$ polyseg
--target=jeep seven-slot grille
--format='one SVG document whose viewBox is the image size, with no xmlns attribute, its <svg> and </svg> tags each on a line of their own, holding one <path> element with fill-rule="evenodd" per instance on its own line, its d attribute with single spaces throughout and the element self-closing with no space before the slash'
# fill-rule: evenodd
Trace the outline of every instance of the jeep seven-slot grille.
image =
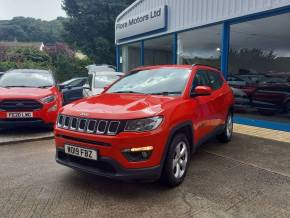
<svg viewBox="0 0 290 218">
<path fill-rule="evenodd" d="M 74 131 L 87 133 L 91 134 L 106 135 L 116 135 L 124 130 L 126 123 L 125 121 L 115 120 L 90 119 L 77 117 L 67 116 L 63 115 L 59 115 L 58 118 L 57 122 L 57 126 L 60 128 L 69 130 Z"/>
<path fill-rule="evenodd" d="M 4 101 L 0 101 L 0 110 L 9 111 L 32 111 L 41 109 L 43 105 L 39 102 L 35 100 L 2 100 Z"/>
</svg>

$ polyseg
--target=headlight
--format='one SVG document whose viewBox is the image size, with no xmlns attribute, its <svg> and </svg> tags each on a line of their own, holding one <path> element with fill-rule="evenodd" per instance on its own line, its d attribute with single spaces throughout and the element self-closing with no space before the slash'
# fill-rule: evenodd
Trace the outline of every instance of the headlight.
<svg viewBox="0 0 290 218">
<path fill-rule="evenodd" d="M 149 118 L 135 120 L 131 120 L 127 121 L 126 128 L 125 126 L 125 131 L 130 132 L 136 132 L 149 131 L 157 129 L 159 127 L 163 120 L 163 117 L 159 116 L 155 117 Z"/>
<path fill-rule="evenodd" d="M 55 101 L 56 100 L 56 96 L 54 95 L 49 96 L 45 97 L 40 100 L 42 103 L 47 104 Z"/>
</svg>

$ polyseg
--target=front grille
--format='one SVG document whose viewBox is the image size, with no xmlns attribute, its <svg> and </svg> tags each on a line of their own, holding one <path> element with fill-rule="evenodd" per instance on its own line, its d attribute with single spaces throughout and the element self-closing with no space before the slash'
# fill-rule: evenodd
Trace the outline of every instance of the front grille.
<svg viewBox="0 0 290 218">
<path fill-rule="evenodd" d="M 125 121 L 115 120 L 106 120 L 90 119 L 74 117 L 70 116 L 60 115 L 58 117 L 57 126 L 60 128 L 69 130 L 73 131 L 89 133 L 89 134 L 108 135 L 116 135 L 124 130 L 126 123 Z"/>
<path fill-rule="evenodd" d="M 0 110 L 9 111 L 33 111 L 41 109 L 43 105 L 39 102 L 35 100 L 4 100 L 0 102 Z"/>
</svg>

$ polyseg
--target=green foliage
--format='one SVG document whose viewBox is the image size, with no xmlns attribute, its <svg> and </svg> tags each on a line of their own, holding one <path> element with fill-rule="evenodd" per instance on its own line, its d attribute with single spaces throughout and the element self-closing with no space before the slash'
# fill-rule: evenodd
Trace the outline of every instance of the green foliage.
<svg viewBox="0 0 290 218">
<path fill-rule="evenodd" d="M 134 0 L 94 0 L 63 0 L 63 7 L 70 18 L 64 24 L 64 39 L 73 47 L 82 51 L 94 60 L 96 64 L 115 64 L 114 27 L 116 17 L 120 12 L 130 4 L 134 2 Z"/>
<path fill-rule="evenodd" d="M 87 76 L 87 70 L 85 67 L 89 65 L 92 62 L 88 59 L 80 60 L 73 57 L 70 57 L 63 54 L 58 54 L 60 55 L 55 56 L 52 61 L 52 65 L 54 66 L 53 71 L 56 72 L 56 77 L 58 81 L 62 82 L 69 79 L 74 77 L 78 77 Z"/>
<path fill-rule="evenodd" d="M 48 53 L 37 50 L 39 49 L 25 48 L 16 48 L 12 49 L 6 49 L 5 51 L 1 51 L 2 55 L 0 62 L 0 71 L 6 71 L 12 69 L 42 69 L 51 70 L 55 73 L 57 80 L 61 82 L 69 79 L 75 77 L 83 76 L 87 76 L 87 71 L 85 67 L 92 62 L 88 59 L 80 60 L 66 53 L 62 53 L 60 52 L 53 55 L 49 55 Z"/>
<path fill-rule="evenodd" d="M 2 61 L 1 59 L 0 66 L 0 71 L 6 71 L 10 69 L 40 69 L 44 69 L 51 68 L 51 59 L 47 54 L 36 49 L 30 48 L 13 48 L 11 49 L 7 49 L 5 52 L 5 58 L 4 56 Z"/>
<path fill-rule="evenodd" d="M 39 19 L 19 17 L 16 17 L 11 20 L 6 20 L 0 21 L 0 41 L 12 41 L 16 40 L 22 42 L 47 42 L 51 43 L 59 41 L 63 41 L 61 36 L 63 29 L 63 22 L 67 19 L 59 17 L 55 20 L 51 21 L 43 21 Z"/>
</svg>

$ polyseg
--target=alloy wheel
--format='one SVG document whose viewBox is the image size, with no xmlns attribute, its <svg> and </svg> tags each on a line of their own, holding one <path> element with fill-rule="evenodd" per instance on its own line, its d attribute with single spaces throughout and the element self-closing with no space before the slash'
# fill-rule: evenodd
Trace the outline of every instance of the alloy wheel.
<svg viewBox="0 0 290 218">
<path fill-rule="evenodd" d="M 226 128 L 226 133 L 228 138 L 230 138 L 232 136 L 233 130 L 233 119 L 232 114 L 229 114 L 228 116 Z"/>
<path fill-rule="evenodd" d="M 188 151 L 187 146 L 185 142 L 181 141 L 182 142 L 179 142 L 175 149 L 174 157 L 173 162 L 173 166 L 172 168 L 174 177 L 177 179 L 178 179 L 182 178 L 186 171 L 187 164 L 188 160 Z"/>
</svg>

